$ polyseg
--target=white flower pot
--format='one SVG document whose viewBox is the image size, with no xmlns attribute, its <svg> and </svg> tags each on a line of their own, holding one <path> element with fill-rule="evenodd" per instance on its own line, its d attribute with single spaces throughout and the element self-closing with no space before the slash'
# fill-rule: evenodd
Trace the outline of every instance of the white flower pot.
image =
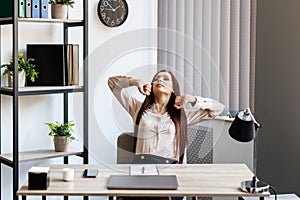
<svg viewBox="0 0 300 200">
<path fill-rule="evenodd" d="M 57 19 L 67 19 L 68 17 L 68 7 L 67 5 L 59 4 L 52 4 L 51 7 L 51 14 L 52 18 Z"/>
<path fill-rule="evenodd" d="M 25 72 L 21 71 L 19 71 L 18 74 L 18 83 L 19 87 L 25 87 L 26 76 Z M 13 81 L 10 75 L 8 75 L 8 85 L 9 87 L 13 87 Z"/>
</svg>

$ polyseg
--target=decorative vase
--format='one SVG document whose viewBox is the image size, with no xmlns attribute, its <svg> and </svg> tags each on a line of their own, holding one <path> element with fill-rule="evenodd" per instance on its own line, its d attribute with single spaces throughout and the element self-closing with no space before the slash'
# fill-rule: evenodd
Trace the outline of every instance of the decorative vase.
<svg viewBox="0 0 300 200">
<path fill-rule="evenodd" d="M 55 151 L 58 152 L 63 152 L 67 151 L 68 147 L 68 138 L 65 136 L 54 136 L 54 141 Z"/>
<path fill-rule="evenodd" d="M 52 4 L 51 7 L 51 12 L 52 18 L 57 19 L 67 19 L 68 15 L 68 7 L 67 5 L 59 4 Z"/>
<path fill-rule="evenodd" d="M 19 71 L 18 74 L 18 81 L 19 87 L 25 87 L 25 84 L 26 76 L 25 72 L 21 71 Z M 9 74 L 8 77 L 8 85 L 9 87 L 13 87 L 13 81 L 11 76 Z"/>
</svg>

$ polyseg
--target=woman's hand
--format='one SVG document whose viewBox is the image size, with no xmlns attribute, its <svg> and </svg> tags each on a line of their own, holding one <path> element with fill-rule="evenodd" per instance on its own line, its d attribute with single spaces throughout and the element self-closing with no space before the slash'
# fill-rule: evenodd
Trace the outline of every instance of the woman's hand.
<svg viewBox="0 0 300 200">
<path fill-rule="evenodd" d="M 149 84 L 145 84 L 142 80 L 133 78 L 131 77 L 128 78 L 129 84 L 131 86 L 136 86 L 141 94 L 149 96 L 147 95 L 150 95 L 151 89 L 151 85 Z"/>
<path fill-rule="evenodd" d="M 149 96 L 151 91 L 151 86 L 152 85 L 148 84 L 139 83 L 137 86 L 139 91 L 140 91 L 141 94 Z"/>
<path fill-rule="evenodd" d="M 176 109 L 180 109 L 185 107 L 187 103 L 188 104 L 189 103 L 194 104 L 196 101 L 197 100 L 195 96 L 189 95 L 184 95 L 182 96 L 178 96 L 176 97 L 174 106 Z"/>
</svg>

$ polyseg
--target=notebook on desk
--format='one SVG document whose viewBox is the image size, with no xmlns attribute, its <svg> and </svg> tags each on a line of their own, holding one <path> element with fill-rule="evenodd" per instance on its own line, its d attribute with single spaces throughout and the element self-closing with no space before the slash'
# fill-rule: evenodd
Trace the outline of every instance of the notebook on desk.
<svg viewBox="0 0 300 200">
<path fill-rule="evenodd" d="M 147 175 L 143 176 L 139 175 L 138 176 L 126 175 L 111 175 L 108 180 L 107 187 L 109 189 L 141 189 L 162 190 L 176 190 L 178 187 L 178 183 L 176 175 Z"/>
</svg>

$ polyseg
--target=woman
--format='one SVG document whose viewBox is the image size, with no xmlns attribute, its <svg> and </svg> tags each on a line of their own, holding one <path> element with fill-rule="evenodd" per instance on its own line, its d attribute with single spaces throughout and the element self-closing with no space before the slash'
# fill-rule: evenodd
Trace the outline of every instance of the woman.
<svg viewBox="0 0 300 200">
<path fill-rule="evenodd" d="M 118 100 L 132 117 L 135 124 L 134 131 L 136 137 L 135 150 L 135 154 L 150 154 L 174 160 L 179 163 L 182 163 L 183 159 L 185 146 L 187 142 L 187 125 L 195 124 L 205 119 L 210 119 L 220 114 L 224 110 L 224 105 L 212 99 L 189 95 L 181 95 L 178 82 L 171 72 L 163 70 L 156 73 L 150 85 L 132 77 L 118 76 L 110 77 L 108 83 L 111 90 Z M 142 102 L 133 97 L 125 88 L 135 86 L 141 94 L 146 96 L 144 101 Z M 190 103 L 192 105 L 192 109 L 185 109 L 185 106 Z"/>
</svg>

